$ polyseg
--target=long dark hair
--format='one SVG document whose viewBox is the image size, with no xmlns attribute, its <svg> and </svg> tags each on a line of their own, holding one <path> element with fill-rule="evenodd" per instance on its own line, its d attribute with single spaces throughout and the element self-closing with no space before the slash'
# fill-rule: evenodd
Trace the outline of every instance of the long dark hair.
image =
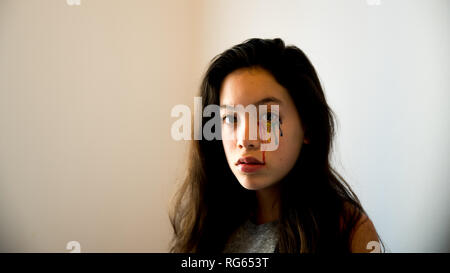
<svg viewBox="0 0 450 273">
<path fill-rule="evenodd" d="M 279 238 L 276 251 L 284 253 L 313 252 L 350 252 L 352 231 L 364 211 L 357 197 L 346 182 L 330 165 L 330 156 L 335 128 L 333 114 L 326 101 L 317 73 L 305 54 L 296 46 L 286 46 L 281 39 L 258 39 L 254 38 L 237 45 L 216 56 L 212 61 L 202 80 L 200 91 L 203 108 L 212 103 L 218 105 L 221 83 L 227 75 L 240 68 L 260 67 L 271 73 L 279 84 L 288 90 L 298 110 L 309 144 L 304 144 L 295 165 L 285 178 L 281 181 L 279 231 Z M 248 218 L 255 205 L 255 192 L 242 187 L 228 166 L 221 140 L 192 140 L 189 158 L 190 162 L 186 178 L 175 196 L 170 218 L 174 231 L 170 252 L 221 252 L 227 240 L 234 230 Z M 203 117 L 204 124 L 213 117 Z"/>
</svg>

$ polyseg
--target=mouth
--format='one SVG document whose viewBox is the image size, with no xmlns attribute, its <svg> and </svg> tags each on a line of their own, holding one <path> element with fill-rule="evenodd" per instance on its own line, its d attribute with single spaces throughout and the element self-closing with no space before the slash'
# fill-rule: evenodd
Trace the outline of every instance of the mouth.
<svg viewBox="0 0 450 273">
<path fill-rule="evenodd" d="M 254 157 L 249 156 L 247 157 L 241 157 L 235 164 L 241 172 L 247 173 L 251 173 L 255 172 L 259 170 L 265 166 L 265 163 L 260 161 Z"/>
</svg>

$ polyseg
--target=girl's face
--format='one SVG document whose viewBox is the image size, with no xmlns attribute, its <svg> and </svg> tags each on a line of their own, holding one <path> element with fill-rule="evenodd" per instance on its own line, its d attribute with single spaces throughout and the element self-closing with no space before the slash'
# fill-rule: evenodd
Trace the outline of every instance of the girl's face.
<svg viewBox="0 0 450 273">
<path fill-rule="evenodd" d="M 222 141 L 228 164 L 241 185 L 245 188 L 251 190 L 259 190 L 268 188 L 277 184 L 293 167 L 299 155 L 303 143 L 308 143 L 305 139 L 300 117 L 293 101 L 287 90 L 277 82 L 266 69 L 258 68 L 241 68 L 230 73 L 223 81 L 220 92 L 220 103 L 223 107 L 227 105 L 232 106 L 242 105 L 245 107 L 250 104 L 255 105 L 258 112 L 257 117 L 260 118 L 259 105 L 267 105 L 267 113 L 271 112 L 271 105 L 279 105 L 279 135 L 274 137 L 278 143 L 278 149 L 271 151 L 261 151 L 261 144 L 268 142 L 261 139 L 259 131 L 255 140 L 249 139 L 249 131 L 250 127 L 248 113 L 237 119 L 238 113 L 233 114 L 235 123 L 231 123 L 227 109 L 221 107 L 222 129 Z M 263 164 L 252 164 L 248 157 L 252 157 Z M 270 122 L 271 117 L 266 116 Z M 272 124 L 268 123 L 269 129 Z M 248 159 L 242 161 L 243 157 Z"/>
</svg>

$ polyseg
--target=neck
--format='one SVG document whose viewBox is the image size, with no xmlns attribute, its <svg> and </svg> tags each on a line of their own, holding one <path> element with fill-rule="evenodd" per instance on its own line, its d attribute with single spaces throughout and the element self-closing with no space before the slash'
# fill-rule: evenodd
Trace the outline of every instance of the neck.
<svg viewBox="0 0 450 273">
<path fill-rule="evenodd" d="M 274 221 L 279 218 L 279 185 L 272 185 L 274 186 L 256 191 L 257 207 L 256 216 L 255 218 L 256 224 L 261 224 Z"/>
</svg>

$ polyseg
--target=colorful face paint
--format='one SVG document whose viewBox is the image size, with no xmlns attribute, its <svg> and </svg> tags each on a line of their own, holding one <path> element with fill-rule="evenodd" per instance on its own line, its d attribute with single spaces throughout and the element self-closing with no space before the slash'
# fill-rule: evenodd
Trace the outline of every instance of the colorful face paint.
<svg viewBox="0 0 450 273">
<path fill-rule="evenodd" d="M 267 127 L 265 128 L 271 128 L 271 133 L 274 127 L 277 123 L 276 122 L 272 124 L 271 121 L 267 120 Z M 281 126 L 282 122 L 280 118 L 278 124 L 280 131 L 280 137 L 283 136 L 282 129 L 281 131 Z M 265 151 L 262 151 L 262 154 L 263 164 L 265 164 Z M 276 135 L 275 138 L 276 144 L 278 144 L 278 138 Z M 271 139 L 270 138 L 266 141 L 269 142 L 270 142 Z"/>
<path fill-rule="evenodd" d="M 279 123 L 280 137 L 283 136 L 282 129 L 281 131 L 281 126 L 282 122 L 280 118 Z"/>
<path fill-rule="evenodd" d="M 260 134 L 261 135 L 269 134 L 276 131 L 274 127 L 278 126 L 280 131 L 280 136 L 284 136 L 283 135 L 281 128 L 282 121 L 278 118 L 279 119 L 275 119 L 272 123 L 272 118 L 266 120 L 266 128 L 267 132 L 265 132 L 263 126 L 259 126 Z M 275 145 L 278 145 L 279 139 L 278 140 L 278 135 L 274 135 L 275 139 Z M 269 143 L 271 142 L 271 138 L 270 136 L 266 141 L 262 140 L 261 142 L 265 143 Z M 268 114 L 272 115 L 271 111 L 270 113 L 269 111 Z"/>
</svg>

